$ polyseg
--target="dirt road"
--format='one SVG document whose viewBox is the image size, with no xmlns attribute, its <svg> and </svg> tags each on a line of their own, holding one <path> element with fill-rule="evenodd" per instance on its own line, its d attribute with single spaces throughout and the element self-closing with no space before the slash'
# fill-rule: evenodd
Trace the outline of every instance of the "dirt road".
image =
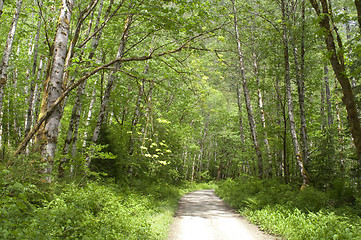
<svg viewBox="0 0 361 240">
<path fill-rule="evenodd" d="M 167 240 L 242 240 L 273 240 L 277 238 L 267 235 L 259 230 L 256 226 L 252 225 L 246 220 L 242 218 L 219 198 L 214 194 L 214 190 L 203 190 L 199 191 L 193 192 L 182 197 L 176 217 L 171 227 L 170 233 Z"/>
</svg>

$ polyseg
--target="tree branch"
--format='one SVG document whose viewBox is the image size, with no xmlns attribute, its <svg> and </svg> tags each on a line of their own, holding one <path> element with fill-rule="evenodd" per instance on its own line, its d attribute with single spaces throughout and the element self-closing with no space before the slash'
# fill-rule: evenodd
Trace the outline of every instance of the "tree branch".
<svg viewBox="0 0 361 240">
<path fill-rule="evenodd" d="M 216 28 L 199 34 L 195 36 L 191 37 L 180 46 L 176 49 L 156 54 L 153 53 L 149 55 L 139 57 L 123 58 L 118 58 L 114 59 L 103 65 L 97 67 L 91 71 L 87 73 L 77 81 L 72 84 L 67 88 L 63 92 L 60 96 L 49 108 L 38 120 L 36 124 L 19 145 L 15 152 L 14 151 L 14 156 L 19 155 L 26 147 L 28 143 L 33 137 L 43 123 L 48 119 L 51 114 L 59 105 L 71 91 L 79 86 L 83 82 L 101 70 L 109 67 L 116 63 L 130 62 L 137 61 L 143 61 L 155 58 L 160 57 L 174 53 L 179 52 L 185 48 L 189 43 L 195 39 L 218 30 L 222 28 L 226 23 L 225 23 L 220 26 Z"/>
</svg>

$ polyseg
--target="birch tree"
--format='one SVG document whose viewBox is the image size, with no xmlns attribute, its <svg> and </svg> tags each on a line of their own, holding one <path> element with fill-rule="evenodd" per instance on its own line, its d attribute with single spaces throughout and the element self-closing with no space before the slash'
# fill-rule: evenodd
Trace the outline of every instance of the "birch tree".
<svg viewBox="0 0 361 240">
<path fill-rule="evenodd" d="M 4 95 L 5 93 L 5 86 L 7 82 L 7 72 L 10 58 L 12 50 L 14 39 L 18 22 L 23 2 L 23 0 L 18 0 L 16 3 L 16 7 L 10 27 L 6 42 L 0 67 L 0 117 L 2 111 Z M 4 4 L 1 0 L 1 4 L 0 6 Z"/>
<path fill-rule="evenodd" d="M 293 144 L 294 152 L 296 156 L 297 162 L 301 172 L 302 180 L 302 190 L 309 182 L 308 175 L 304 166 L 303 158 L 301 149 L 299 144 L 296 130 L 296 126 L 294 114 L 292 95 L 291 82 L 290 76 L 289 53 L 289 39 L 287 27 L 288 14 L 287 3 L 283 0 L 281 1 L 282 17 L 282 25 L 283 29 L 282 38 L 283 42 L 284 60 L 284 78 L 285 82 L 287 99 L 288 113 L 289 120 L 290 126 L 290 130 Z"/>
<path fill-rule="evenodd" d="M 62 5 L 60 10 L 54 42 L 53 58 L 52 58 L 50 74 L 45 84 L 43 95 L 41 111 L 39 115 L 39 118 L 43 116 L 60 96 L 61 96 L 63 84 L 63 79 L 65 60 L 67 53 L 68 38 L 70 26 L 72 9 L 74 5 L 74 0 L 70 1 L 62 0 Z M 47 174 L 51 174 L 53 169 L 53 161 L 55 154 L 60 121 L 62 114 L 62 108 L 58 105 L 52 112 L 43 124 L 37 137 L 37 142 L 40 146 L 40 151 L 47 165 L 43 168 L 43 173 Z M 47 181 L 51 181 L 51 177 L 47 177 Z"/>
<path fill-rule="evenodd" d="M 261 179 L 263 176 L 263 164 L 262 155 L 257 136 L 256 123 L 254 117 L 249 91 L 247 85 L 247 81 L 245 73 L 245 69 L 244 58 L 242 49 L 240 36 L 238 28 L 238 24 L 236 8 L 234 0 L 230 0 L 232 1 L 233 13 L 234 27 L 236 36 L 237 48 L 238 52 L 240 73 L 241 83 L 243 87 L 243 91 L 246 105 L 251 134 L 255 150 L 257 157 L 258 173 L 258 175 Z"/>
</svg>

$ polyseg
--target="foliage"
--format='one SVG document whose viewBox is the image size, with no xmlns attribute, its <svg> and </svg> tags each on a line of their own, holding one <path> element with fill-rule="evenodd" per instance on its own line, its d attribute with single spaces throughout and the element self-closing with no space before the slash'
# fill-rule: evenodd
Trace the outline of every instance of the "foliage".
<svg viewBox="0 0 361 240">
<path fill-rule="evenodd" d="M 179 188 L 163 183 L 143 185 L 145 191 L 136 188 L 122 187 L 111 182 L 102 184 L 93 182 L 81 187 L 71 184 L 60 187 L 60 193 L 51 194 L 51 199 L 47 200 L 38 195 L 36 199 L 30 197 L 41 191 L 35 186 L 27 186 L 17 183 L 7 187 L 6 195 L 1 197 L 0 234 L 0 239 L 166 239 L 168 228 L 177 205 L 177 201 L 180 196 Z"/>
<path fill-rule="evenodd" d="M 279 182 L 275 180 L 259 180 L 247 176 L 243 176 L 234 180 L 229 179 L 220 183 L 216 193 L 223 198 L 232 206 L 240 210 L 241 214 L 245 215 L 248 219 L 257 224 L 263 229 L 277 235 L 280 235 L 289 239 L 359 239 L 361 232 L 361 219 L 357 214 L 359 213 L 357 203 L 351 208 L 346 201 L 341 208 L 335 201 L 341 197 L 334 195 L 332 191 L 324 192 L 309 186 L 301 191 L 288 185 Z"/>
</svg>

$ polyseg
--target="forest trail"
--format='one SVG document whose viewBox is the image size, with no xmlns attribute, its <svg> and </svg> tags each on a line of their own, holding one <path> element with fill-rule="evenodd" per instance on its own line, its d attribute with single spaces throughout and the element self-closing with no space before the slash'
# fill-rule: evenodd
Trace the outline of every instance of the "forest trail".
<svg viewBox="0 0 361 240">
<path fill-rule="evenodd" d="M 214 190 L 200 190 L 187 194 L 181 198 L 179 208 L 174 221 L 171 227 L 168 240 L 242 240 L 265 240 L 278 239 L 262 232 L 255 226 L 251 224 L 227 205 L 218 197 L 214 194 Z"/>
</svg>

